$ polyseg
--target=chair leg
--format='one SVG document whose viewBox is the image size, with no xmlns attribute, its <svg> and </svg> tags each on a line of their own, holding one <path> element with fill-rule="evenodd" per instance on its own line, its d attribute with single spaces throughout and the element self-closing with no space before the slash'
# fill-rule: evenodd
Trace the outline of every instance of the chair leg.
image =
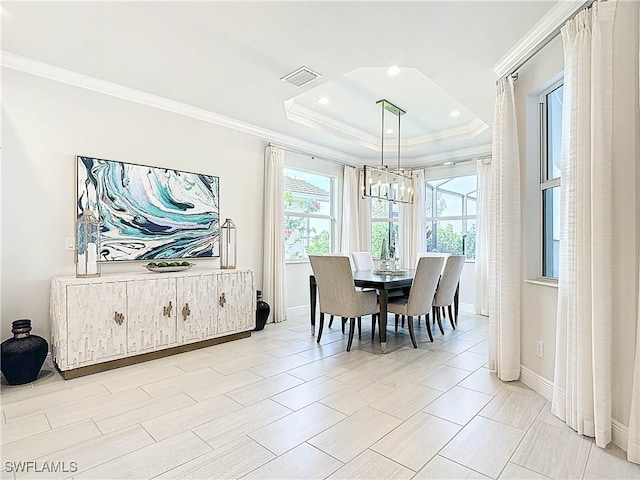
<svg viewBox="0 0 640 480">
<path fill-rule="evenodd" d="M 330 327 L 331 329 L 332 325 L 334 319 L 334 315 L 331 315 L 330 318 L 328 326 L 329 329 Z"/>
<path fill-rule="evenodd" d="M 429 341 L 433 342 L 433 336 L 431 333 L 431 323 L 429 320 L 429 314 L 427 314 L 423 317 L 425 317 L 427 326 L 427 333 L 429 336 Z"/>
<path fill-rule="evenodd" d="M 377 317 L 374 313 L 372 316 L 371 335 L 371 341 L 373 342 L 375 339 L 375 330 L 377 321 Z"/>
<path fill-rule="evenodd" d="M 413 316 L 408 316 L 407 321 L 408 323 L 408 327 L 410 335 L 411 340 L 414 348 L 417 348 L 417 344 L 414 331 L 414 327 Z"/>
<path fill-rule="evenodd" d="M 348 342 L 347 347 L 347 351 L 350 351 L 352 345 L 354 333 L 355 325 L 355 317 L 351 317 L 353 318 L 350 318 L 350 325 Z"/>
<path fill-rule="evenodd" d="M 442 308 L 438 307 L 436 309 L 436 319 L 440 330 L 442 335 L 444 335 L 444 331 L 441 320 L 441 309 Z"/>
<path fill-rule="evenodd" d="M 452 327 L 455 331 L 456 327 L 454 317 L 452 313 L 452 305 L 449 305 L 448 307 L 449 319 Z"/>
<path fill-rule="evenodd" d="M 403 329 L 405 326 L 405 320 L 406 316 L 404 315 L 402 315 L 401 318 L 401 325 Z"/>
<path fill-rule="evenodd" d="M 358 329 L 359 339 L 361 339 L 361 317 L 358 317 L 357 320 L 358 325 Z"/>
<path fill-rule="evenodd" d="M 342 321 L 341 319 L 342 334 L 344 335 L 345 331 L 346 319 L 347 321 L 346 317 L 341 317 Z"/>
<path fill-rule="evenodd" d="M 323 330 L 324 322 L 324 313 L 320 312 L 319 321 L 319 329 L 317 339 L 317 343 L 320 343 L 321 338 Z"/>
<path fill-rule="evenodd" d="M 395 332 L 398 332 L 399 316 L 399 314 L 395 314 Z"/>
</svg>

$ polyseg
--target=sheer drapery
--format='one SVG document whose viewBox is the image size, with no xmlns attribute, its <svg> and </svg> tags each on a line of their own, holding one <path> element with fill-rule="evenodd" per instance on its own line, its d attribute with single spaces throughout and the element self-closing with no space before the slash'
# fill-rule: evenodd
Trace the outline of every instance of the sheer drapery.
<svg viewBox="0 0 640 480">
<path fill-rule="evenodd" d="M 355 167 L 344 166 L 343 179 L 343 200 L 342 211 L 341 246 L 340 251 L 346 255 L 353 251 L 360 251 L 360 235 L 359 212 L 359 194 L 360 192 L 357 173 Z"/>
<path fill-rule="evenodd" d="M 639 276 L 636 333 L 636 344 L 635 351 L 634 372 L 632 388 L 631 409 L 629 424 L 629 431 L 627 447 L 627 457 L 629 461 L 636 463 L 640 463 L 640 258 L 639 261 L 638 270 Z M 636 131 L 636 145 L 639 144 L 638 139 L 640 133 Z M 640 89 L 640 72 L 639 70 L 638 81 L 639 91 Z M 640 9 L 638 9 L 639 22 L 640 24 Z M 639 40 L 639 52 L 640 50 L 640 38 Z M 640 97 L 638 107 L 640 108 Z"/>
<path fill-rule="evenodd" d="M 497 376 L 504 381 L 518 380 L 520 373 L 520 299 L 521 277 L 521 251 L 520 166 L 515 107 L 513 79 L 509 77 L 498 81 L 494 114 L 492 148 L 492 171 L 489 202 L 490 219 L 489 230 L 489 368 L 496 371 Z"/>
<path fill-rule="evenodd" d="M 476 160 L 477 182 L 476 236 L 475 269 L 475 282 L 476 290 L 474 310 L 476 314 L 487 316 L 489 313 L 489 291 L 488 287 L 489 255 L 489 234 L 491 217 L 491 213 L 489 204 L 492 169 L 490 158 Z"/>
<path fill-rule="evenodd" d="M 640 463 L 640 277 L 639 279 L 638 304 L 636 334 L 635 360 L 634 365 L 634 372 L 632 389 L 631 410 L 629 425 L 629 431 L 627 447 L 627 457 L 629 461 L 636 463 Z M 639 278 L 640 276 L 640 264 L 639 266 Z"/>
<path fill-rule="evenodd" d="M 612 85 L 613 23 L 616 1 L 595 2 L 591 8 L 580 12 L 562 28 L 565 66 L 564 80 L 560 202 L 560 237 L 555 367 L 552 412 L 580 434 L 595 437 L 597 446 L 604 447 L 611 441 L 611 400 L 612 232 L 611 213 L 612 186 Z"/>
<path fill-rule="evenodd" d="M 286 284 L 284 230 L 284 152 L 281 148 L 274 146 L 269 146 L 265 155 L 264 213 L 263 232 L 264 239 L 263 250 L 264 263 L 263 268 L 263 299 L 270 304 L 273 322 L 281 322 L 286 320 L 287 303 L 286 298 Z"/>
<path fill-rule="evenodd" d="M 399 233 L 401 244 L 400 254 L 402 267 L 412 269 L 416 268 L 417 257 L 418 253 L 426 250 L 426 224 L 425 181 L 424 170 L 414 170 L 416 186 L 417 203 L 411 204 L 401 204 L 399 210 Z"/>
<path fill-rule="evenodd" d="M 360 251 L 371 251 L 371 200 L 369 197 L 365 197 L 361 194 L 361 190 L 358 190 L 358 195 L 359 201 L 358 205 L 359 209 L 358 212 L 360 243 Z M 363 177 L 364 173 L 360 169 L 359 176 L 358 186 L 363 185 L 364 180 Z"/>
</svg>

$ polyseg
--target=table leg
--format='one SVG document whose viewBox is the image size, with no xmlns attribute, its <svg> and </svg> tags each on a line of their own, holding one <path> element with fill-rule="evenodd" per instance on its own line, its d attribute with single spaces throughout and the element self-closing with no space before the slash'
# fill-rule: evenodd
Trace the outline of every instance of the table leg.
<svg viewBox="0 0 640 480">
<path fill-rule="evenodd" d="M 314 336 L 315 334 L 316 306 L 317 298 L 317 284 L 314 276 L 310 275 L 309 279 L 310 293 L 310 313 L 311 331 L 311 335 Z"/>
<path fill-rule="evenodd" d="M 387 290 L 382 289 L 378 291 L 379 297 L 380 313 L 378 321 L 379 330 L 380 334 L 381 348 L 382 353 L 386 353 L 386 339 L 387 317 L 387 312 L 388 294 Z"/>
</svg>

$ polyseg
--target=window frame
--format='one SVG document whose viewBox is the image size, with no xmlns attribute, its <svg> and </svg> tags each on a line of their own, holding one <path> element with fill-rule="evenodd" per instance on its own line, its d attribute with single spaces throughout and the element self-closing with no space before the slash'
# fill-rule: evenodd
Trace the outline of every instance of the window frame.
<svg viewBox="0 0 640 480">
<path fill-rule="evenodd" d="M 437 240 L 437 223 L 445 221 L 461 221 L 463 235 L 463 254 L 465 257 L 465 262 L 475 262 L 475 258 L 468 258 L 466 252 L 466 243 L 465 238 L 468 231 L 468 221 L 475 221 L 477 229 L 477 172 L 470 173 L 463 173 L 447 175 L 441 175 L 437 177 L 429 178 L 425 178 L 425 203 L 426 197 L 430 188 L 426 185 L 441 180 L 447 180 L 432 189 L 431 212 L 425 211 L 425 230 L 424 234 L 426 239 L 426 228 L 430 223 L 432 226 L 432 231 L 436 233 L 433 243 L 435 247 Z M 434 208 L 437 208 L 437 191 L 461 197 L 462 209 L 462 215 L 437 216 L 437 210 L 434 215 Z M 439 187 L 456 178 L 465 177 L 476 176 L 476 189 L 464 194 Z M 476 213 L 472 215 L 468 215 L 468 199 L 473 192 L 475 194 L 476 208 Z"/>
<path fill-rule="evenodd" d="M 294 166 L 284 165 L 284 177 L 289 172 L 299 172 L 308 175 L 314 175 L 329 179 L 329 214 L 322 214 L 301 212 L 289 211 L 283 209 L 283 218 L 285 221 L 287 217 L 295 217 L 305 219 L 324 219 L 330 221 L 330 239 L 329 252 L 335 251 L 336 235 L 336 186 L 337 176 L 315 170 L 307 169 Z M 285 264 L 296 264 L 309 263 L 308 255 L 304 258 L 286 258 L 286 247 L 285 250 Z M 288 190 L 283 188 L 283 197 Z"/>
<path fill-rule="evenodd" d="M 399 212 L 397 212 L 397 216 L 393 217 L 394 211 L 393 213 L 394 202 L 390 201 L 387 201 L 388 205 L 388 217 L 373 217 L 373 203 L 376 199 L 370 199 L 371 205 L 370 204 L 371 218 L 370 235 L 371 237 L 370 250 L 372 254 L 372 258 L 376 260 L 381 260 L 380 253 L 381 249 L 374 250 L 373 245 L 373 228 L 375 223 L 388 223 L 387 245 L 391 245 L 391 238 L 394 227 L 394 223 L 397 228 L 397 232 L 398 232 L 396 240 L 398 244 L 400 243 Z M 385 202 L 387 200 L 380 200 L 381 202 Z"/>
<path fill-rule="evenodd" d="M 538 94 L 538 118 L 539 128 L 538 132 L 539 148 L 539 179 L 538 203 L 539 219 L 538 223 L 539 231 L 538 278 L 541 280 L 554 283 L 558 281 L 557 277 L 545 275 L 545 243 L 546 223 L 548 219 L 545 216 L 545 203 L 544 198 L 547 190 L 553 191 L 552 189 L 560 187 L 561 183 L 562 171 L 558 177 L 551 178 L 548 170 L 549 164 L 549 136 L 548 129 L 549 125 L 548 114 L 548 96 L 557 89 L 564 86 L 564 78 L 562 77 L 546 88 Z"/>
</svg>

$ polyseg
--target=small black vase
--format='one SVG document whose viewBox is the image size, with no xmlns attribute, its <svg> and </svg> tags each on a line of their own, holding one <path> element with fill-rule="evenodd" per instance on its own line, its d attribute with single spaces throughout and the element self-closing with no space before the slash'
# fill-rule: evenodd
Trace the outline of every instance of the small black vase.
<svg viewBox="0 0 640 480">
<path fill-rule="evenodd" d="M 256 331 L 264 329 L 266 323 L 270 312 L 270 307 L 268 303 L 262 301 L 262 293 L 259 289 L 257 292 L 257 301 L 256 322 L 256 326 L 254 330 Z"/>
<path fill-rule="evenodd" d="M 12 321 L 12 331 L 14 337 L 1 343 L 1 370 L 8 383 L 12 385 L 18 385 L 32 382 L 36 380 L 46 357 L 48 350 L 48 343 L 44 338 L 34 335 L 30 335 L 31 327 L 31 320 L 27 319 Z"/>
</svg>

